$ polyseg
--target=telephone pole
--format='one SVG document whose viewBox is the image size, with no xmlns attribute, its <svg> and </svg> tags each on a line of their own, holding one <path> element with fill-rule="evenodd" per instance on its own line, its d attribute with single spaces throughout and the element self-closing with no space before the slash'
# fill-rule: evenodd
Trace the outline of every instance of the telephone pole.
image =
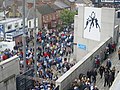
<svg viewBox="0 0 120 90">
<path fill-rule="evenodd" d="M 36 40 L 37 37 L 36 32 L 36 0 L 34 0 L 34 32 L 33 30 L 34 34 L 34 67 L 35 73 L 35 77 L 37 77 L 37 53 L 36 55 L 37 52 L 36 47 L 37 49 Z"/>
<path fill-rule="evenodd" d="M 24 66 L 24 72 L 26 72 L 26 36 L 25 23 L 25 0 L 23 0 L 23 16 L 22 14 L 23 20 L 23 33 L 22 37 L 23 49 L 23 54 Z"/>
</svg>

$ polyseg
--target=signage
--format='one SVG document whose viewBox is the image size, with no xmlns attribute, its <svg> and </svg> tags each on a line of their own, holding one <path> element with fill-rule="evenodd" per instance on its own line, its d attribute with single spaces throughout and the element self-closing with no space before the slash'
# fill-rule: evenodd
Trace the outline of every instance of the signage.
<svg viewBox="0 0 120 90">
<path fill-rule="evenodd" d="M 13 48 L 15 45 L 15 41 L 10 42 L 6 42 L 2 41 L 1 43 L 0 41 L 0 51 L 5 51 L 3 50 L 8 49 L 13 50 Z"/>
<path fill-rule="evenodd" d="M 78 48 L 85 50 L 86 50 L 86 45 L 80 44 L 78 44 Z"/>
<path fill-rule="evenodd" d="M 4 38 L 4 36 L 3 25 L 0 25 L 0 37 L 3 38 Z"/>
<path fill-rule="evenodd" d="M 100 41 L 101 26 L 101 8 L 87 7 L 85 7 L 84 18 L 84 30 L 83 28 L 84 32 L 83 34 L 84 38 L 93 40 Z"/>
<path fill-rule="evenodd" d="M 101 2 L 113 3 L 115 2 L 116 3 L 120 3 L 120 0 L 101 0 Z"/>
</svg>

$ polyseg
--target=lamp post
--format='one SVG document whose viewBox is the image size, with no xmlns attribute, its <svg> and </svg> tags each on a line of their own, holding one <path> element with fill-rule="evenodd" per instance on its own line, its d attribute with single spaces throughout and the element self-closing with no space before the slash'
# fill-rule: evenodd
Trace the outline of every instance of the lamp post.
<svg viewBox="0 0 120 90">
<path fill-rule="evenodd" d="M 35 60 L 34 64 L 35 76 L 36 78 L 37 76 L 37 57 L 36 50 L 37 52 L 36 47 L 37 49 L 36 42 L 36 37 L 37 39 L 36 32 L 36 0 L 34 0 L 34 62 Z"/>
<path fill-rule="evenodd" d="M 22 14 L 23 20 L 23 33 L 22 37 L 23 47 L 23 54 L 24 66 L 24 72 L 26 72 L 26 36 L 25 23 L 25 0 L 23 0 L 23 4 L 22 2 L 23 6 L 23 14 L 22 12 L 23 16 Z"/>
</svg>

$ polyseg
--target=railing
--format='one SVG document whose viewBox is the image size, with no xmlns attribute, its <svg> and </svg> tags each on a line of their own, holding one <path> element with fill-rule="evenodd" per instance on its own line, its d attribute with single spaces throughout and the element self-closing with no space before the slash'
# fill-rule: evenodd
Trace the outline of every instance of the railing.
<svg viewBox="0 0 120 90">
<path fill-rule="evenodd" d="M 99 58 L 103 59 L 105 57 L 104 52 L 105 49 L 108 44 L 108 43 L 112 42 L 112 38 L 110 36 L 109 38 L 105 40 L 105 41 L 101 43 L 89 53 L 84 57 L 77 63 L 71 68 L 63 75 L 59 78 L 56 80 L 56 85 L 59 85 L 59 90 L 65 90 L 69 89 L 73 80 L 78 77 L 80 73 L 86 74 L 88 70 L 94 68 L 94 60 L 96 55 L 100 55 L 101 57 Z"/>
</svg>

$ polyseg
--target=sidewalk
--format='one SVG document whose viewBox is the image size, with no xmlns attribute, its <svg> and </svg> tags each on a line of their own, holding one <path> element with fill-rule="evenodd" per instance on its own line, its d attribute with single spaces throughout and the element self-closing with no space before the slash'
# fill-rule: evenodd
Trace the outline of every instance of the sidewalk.
<svg viewBox="0 0 120 90">
<path fill-rule="evenodd" d="M 112 54 L 111 54 L 109 58 L 110 58 L 112 63 L 112 67 L 111 68 L 115 66 L 116 70 L 116 74 L 118 70 L 119 72 L 120 70 L 120 60 L 118 60 L 118 56 L 117 51 L 118 51 L 118 47 L 120 44 L 120 39 L 119 37 L 119 42 L 118 43 L 116 52 L 115 52 Z M 101 80 L 99 73 L 98 73 L 97 77 L 96 81 L 97 79 L 96 84 L 96 85 L 99 89 L 100 90 L 109 90 L 109 87 L 108 86 L 104 87 L 104 76 Z M 106 62 L 106 60 L 101 64 L 105 66 Z"/>
</svg>

